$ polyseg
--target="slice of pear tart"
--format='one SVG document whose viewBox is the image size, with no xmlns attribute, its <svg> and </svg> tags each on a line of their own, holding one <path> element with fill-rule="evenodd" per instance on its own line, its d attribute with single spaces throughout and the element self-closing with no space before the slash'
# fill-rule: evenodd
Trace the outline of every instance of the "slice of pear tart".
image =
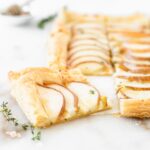
<svg viewBox="0 0 150 150">
<path fill-rule="evenodd" d="M 105 96 L 102 96 L 98 90 L 87 82 L 86 77 L 81 74 L 79 70 L 57 71 L 57 69 L 39 68 L 28 68 L 19 72 L 9 72 L 9 77 L 12 86 L 11 91 L 12 96 L 13 96 L 26 116 L 33 125 L 37 127 L 47 127 L 53 124 L 65 121 L 70 120 L 84 116 L 110 108 L 110 107 Z"/>
</svg>

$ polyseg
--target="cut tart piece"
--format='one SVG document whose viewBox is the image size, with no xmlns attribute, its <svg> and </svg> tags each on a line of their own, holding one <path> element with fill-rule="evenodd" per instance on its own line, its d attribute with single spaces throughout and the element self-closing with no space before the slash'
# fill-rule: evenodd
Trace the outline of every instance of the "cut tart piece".
<svg viewBox="0 0 150 150">
<path fill-rule="evenodd" d="M 81 15 L 64 10 L 58 17 L 54 25 L 54 28 L 51 34 L 48 42 L 49 48 L 49 64 L 50 66 L 54 64 L 58 66 L 58 68 L 62 69 L 66 68 L 71 69 L 76 68 L 80 69 L 83 74 L 88 75 L 110 75 L 113 73 L 113 69 L 111 59 L 111 52 L 107 37 L 106 29 L 105 25 L 104 16 L 103 17 L 91 15 Z"/>
<path fill-rule="evenodd" d="M 47 127 L 53 124 L 62 122 L 68 120 L 70 120 L 91 114 L 97 112 L 107 109 L 110 107 L 107 102 L 106 96 L 101 96 L 100 92 L 94 87 L 88 83 L 86 79 L 79 70 L 70 70 L 66 71 L 62 70 L 57 70 L 56 66 L 50 69 L 46 68 L 28 68 L 22 71 L 18 72 L 9 72 L 9 78 L 11 82 L 12 87 L 11 91 L 12 95 L 16 100 L 28 119 L 34 126 L 39 127 Z"/>
<path fill-rule="evenodd" d="M 122 116 L 131 117 L 145 118 L 149 118 L 150 116 L 150 61 L 150 37 L 149 18 L 140 16 L 142 17 L 137 17 L 137 21 L 135 18 L 134 22 L 130 22 L 128 30 L 116 30 L 110 31 L 109 36 L 109 38 L 112 44 L 113 54 L 115 59 L 117 60 L 115 77 L 116 83 L 116 90 L 117 96 L 120 102 L 120 112 Z"/>
<path fill-rule="evenodd" d="M 124 63 L 121 64 L 116 66 L 116 70 L 117 70 L 115 75 L 116 81 L 116 91 L 119 101 L 120 99 L 120 112 L 122 116 L 131 117 L 145 118 L 149 118 L 150 116 L 150 71 L 149 73 L 150 67 L 136 67 L 129 65 L 128 66 Z"/>
</svg>

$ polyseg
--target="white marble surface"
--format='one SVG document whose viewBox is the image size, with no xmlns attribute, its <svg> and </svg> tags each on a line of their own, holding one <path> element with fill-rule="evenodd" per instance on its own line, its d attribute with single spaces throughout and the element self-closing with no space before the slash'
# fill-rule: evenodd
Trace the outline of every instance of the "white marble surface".
<svg viewBox="0 0 150 150">
<path fill-rule="evenodd" d="M 150 139 L 149 120 L 141 120 L 122 118 L 112 115 L 111 116 L 109 111 L 107 114 L 100 113 L 86 118 L 76 120 L 51 127 L 42 131 L 42 137 L 41 142 L 32 142 L 30 133 L 22 133 L 22 137 L 18 139 L 11 139 L 4 134 L 3 130 L 9 128 L 7 123 L 3 119 L 0 115 L 0 150 L 23 150 L 28 149 L 33 150 L 35 149 L 40 150 L 44 149 L 45 150 L 85 150 L 121 150 L 146 150 L 150 148 Z M 5 25 L 0 19 L 0 89 L 0 103 L 4 100 L 8 101 L 14 113 L 20 120 L 24 120 L 24 116 L 13 99 L 11 97 L 9 93 L 9 85 L 7 79 L 7 75 L 8 71 L 13 70 L 18 70 L 30 66 L 46 66 L 47 64 L 46 57 L 47 51 L 45 47 L 48 34 L 50 29 L 50 25 L 43 30 L 37 28 L 34 22 L 28 25 L 22 26 L 13 26 Z M 133 11 L 141 10 L 146 13 L 149 13 L 149 1 L 147 0 L 128 1 L 108 0 L 107 2 L 101 1 L 94 1 L 94 3 L 87 2 L 83 1 L 82 5 L 77 1 L 69 2 L 71 1 L 61 1 L 57 0 L 52 2 L 56 5 L 60 3 L 58 7 L 67 3 L 73 9 L 77 9 L 81 11 L 93 11 L 98 12 L 98 10 L 103 12 L 107 12 L 112 14 L 127 13 Z M 101 90 L 102 94 L 106 94 L 111 102 L 114 103 L 115 96 L 113 88 L 113 79 L 105 77 L 93 78 L 93 77 L 89 80 Z M 47 0 L 42 0 L 43 3 L 38 2 L 43 5 L 50 2 Z M 41 8 L 41 5 L 38 5 L 38 8 L 34 12 Z M 116 108 L 112 110 L 116 113 Z M 46 15 L 46 12 L 42 13 Z"/>
</svg>

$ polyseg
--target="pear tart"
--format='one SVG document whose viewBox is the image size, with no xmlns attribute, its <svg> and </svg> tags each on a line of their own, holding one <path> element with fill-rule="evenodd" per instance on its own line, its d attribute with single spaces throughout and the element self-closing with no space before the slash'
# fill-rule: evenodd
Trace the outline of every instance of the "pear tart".
<svg viewBox="0 0 150 150">
<path fill-rule="evenodd" d="M 11 91 L 12 95 L 16 100 L 28 119 L 34 126 L 39 127 L 47 127 L 54 124 L 68 120 L 70 120 L 91 114 L 99 111 L 104 110 L 109 108 L 106 97 L 101 95 L 99 91 L 94 87 L 88 83 L 85 77 L 77 70 L 59 71 L 55 68 L 47 69 L 49 68 L 28 68 L 24 70 L 19 72 L 9 72 L 9 78 L 11 82 L 12 86 L 12 90 Z"/>
<path fill-rule="evenodd" d="M 74 17 L 74 21 L 72 16 L 70 15 L 76 15 L 69 12 L 63 12 L 63 17 L 58 16 L 58 20 L 56 22 L 55 27 L 51 34 L 49 42 L 49 60 L 50 66 L 56 63 L 59 68 L 66 68 L 70 69 L 75 68 L 79 68 L 83 74 L 88 75 L 110 75 L 114 72 L 113 71 L 111 60 L 111 52 L 109 44 L 107 37 L 106 28 L 104 24 L 104 20 L 99 18 L 98 16 L 94 16 L 82 15 L 79 17 Z M 67 18 L 69 17 L 73 19 L 71 19 Z"/>
</svg>

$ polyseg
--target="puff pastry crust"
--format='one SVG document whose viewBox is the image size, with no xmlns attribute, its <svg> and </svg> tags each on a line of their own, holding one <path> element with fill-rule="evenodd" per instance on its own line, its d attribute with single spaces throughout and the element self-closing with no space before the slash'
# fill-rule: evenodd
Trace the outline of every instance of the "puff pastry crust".
<svg viewBox="0 0 150 150">
<path fill-rule="evenodd" d="M 53 124 L 85 116 L 99 111 L 104 110 L 109 108 L 106 97 L 105 96 L 101 96 L 98 90 L 87 82 L 87 79 L 83 76 L 79 70 L 75 69 L 76 70 L 61 71 L 57 70 L 57 66 L 56 68 L 50 68 L 52 69 L 44 68 L 28 68 L 19 72 L 15 72 L 11 71 L 9 74 L 9 78 L 11 82 L 12 87 L 11 91 L 12 95 L 16 100 L 28 119 L 34 126 L 39 127 L 47 127 Z"/>
</svg>

